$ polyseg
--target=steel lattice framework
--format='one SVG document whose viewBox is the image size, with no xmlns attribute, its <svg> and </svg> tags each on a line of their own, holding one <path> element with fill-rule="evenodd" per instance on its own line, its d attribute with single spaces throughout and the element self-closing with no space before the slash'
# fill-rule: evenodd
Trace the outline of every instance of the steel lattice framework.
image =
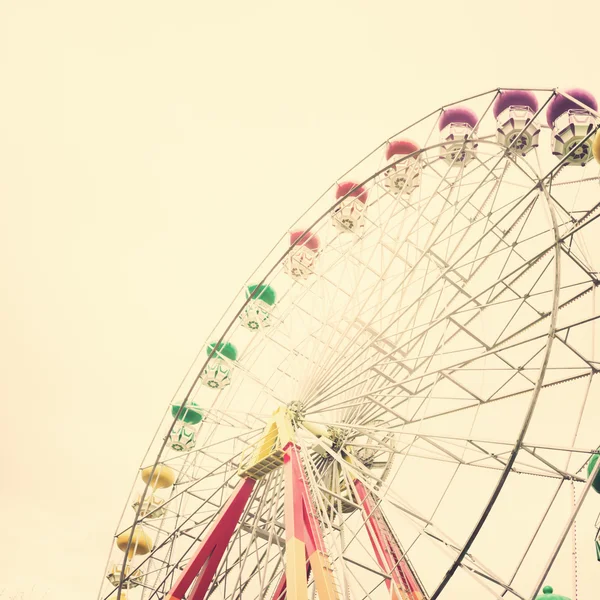
<svg viewBox="0 0 600 600">
<path fill-rule="evenodd" d="M 471 597 L 533 600 L 550 575 L 577 597 L 578 589 L 590 589 L 595 563 L 576 551 L 576 517 L 594 540 L 594 499 L 582 505 L 600 468 L 599 460 L 589 478 L 583 470 L 600 444 L 593 422 L 600 412 L 597 384 L 598 273 L 591 258 L 599 246 L 600 170 L 594 160 L 581 167 L 569 163 L 570 157 L 592 141 L 595 127 L 558 160 L 549 150 L 553 129 L 540 124 L 539 144 L 524 155 L 513 150 L 520 137 L 501 143 L 491 110 L 500 88 L 439 108 L 389 140 L 408 134 L 420 144 L 417 150 L 385 163 L 381 146 L 342 177 L 355 183 L 336 200 L 330 188 L 298 221 L 308 237 L 322 242 L 312 251 L 301 236 L 291 245 L 283 238 L 248 283 L 272 286 L 278 292 L 275 306 L 257 305 L 259 287 L 230 306 L 211 339 L 217 342 L 207 356 L 199 355 L 176 395 L 144 459 L 146 485 L 135 490 L 116 532 L 123 551 L 113 549 L 99 598 L 186 599 L 282 598 L 435 600 Z M 440 115 L 457 104 L 469 104 L 479 115 L 476 126 L 449 151 L 448 138 L 438 139 Z M 203 419 L 194 432 L 195 447 L 177 451 L 169 443 L 191 403 L 202 407 Z M 600 116 L 563 90 L 533 90 L 541 100 L 534 122 L 559 93 L 596 117 Z M 235 360 L 221 360 L 218 343 L 233 342 L 241 350 Z M 175 478 L 161 498 L 157 481 L 167 468 Z M 228 384 L 216 390 L 204 385 L 208 372 Z M 403 174 L 401 194 L 390 189 L 390 174 Z M 242 323 L 252 309 L 259 314 L 255 332 Z M 339 219 L 355 219 L 355 231 L 345 231 Z"/>
</svg>

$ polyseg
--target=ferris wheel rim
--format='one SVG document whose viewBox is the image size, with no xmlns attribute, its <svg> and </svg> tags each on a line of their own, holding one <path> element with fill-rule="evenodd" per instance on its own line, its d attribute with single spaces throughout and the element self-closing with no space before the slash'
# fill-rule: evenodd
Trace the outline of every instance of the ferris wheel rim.
<svg viewBox="0 0 600 600">
<path fill-rule="evenodd" d="M 252 300 L 253 295 L 248 297 L 219 340 L 216 345 L 223 341 L 230 329 L 237 323 L 237 319 L 246 305 Z M 310 226 L 309 230 L 322 221 L 333 212 L 337 204 L 342 202 L 348 195 L 346 195 L 333 205 Z M 275 264 L 259 285 L 261 285 L 267 280 L 269 276 L 285 259 L 288 256 L 295 244 L 293 244 Z M 386 169 L 382 169 L 371 176 L 363 183 L 368 183 L 380 175 Z M 412 154 L 417 154 L 440 146 L 440 144 L 434 144 L 418 152 Z M 162 456 L 163 446 L 161 453 L 153 465 L 153 469 L 159 464 Z M 188 399 L 189 394 L 179 408 L 179 413 L 183 410 Z M 204 366 L 206 365 L 215 351 L 214 347 L 211 353 L 205 361 Z M 137 518 L 132 527 L 132 536 L 133 534 L 133 529 L 139 520 Z M 398 163 L 410 157 L 405 157 L 395 162 Z M 173 426 L 176 422 L 176 417 L 173 422 Z M 494 142 L 489 142 L 495 145 Z M 146 490 L 149 488 L 146 485 Z"/>
<path fill-rule="evenodd" d="M 215 353 L 217 348 L 236 324 L 241 313 L 257 295 L 257 290 L 254 290 L 245 300 L 240 308 L 226 327 L 204 362 L 192 384 L 172 422 L 157 456 L 152 465 L 151 479 L 155 469 L 161 462 L 167 443 L 168 436 L 177 422 L 177 417 L 184 411 L 193 390 L 197 384 L 201 373 Z M 554 301 L 549 331 L 554 331 L 558 309 L 558 297 L 560 290 L 559 267 L 560 247 L 559 249 L 560 236 L 555 218 L 553 218 L 553 228 L 555 235 L 555 241 L 553 245 L 555 254 L 555 262 Z M 530 408 L 535 408 L 535 404 L 539 395 L 545 374 L 545 369 L 552 347 L 552 341 L 555 335 L 549 335 L 545 353 L 543 372 L 543 376 L 538 377 L 535 391 L 530 402 Z M 266 283 L 274 272 L 280 266 L 299 243 L 300 238 L 291 245 L 267 272 L 257 285 L 257 287 Z M 331 215 L 340 204 L 349 197 L 349 192 L 334 203 L 305 230 L 311 231 Z M 146 484 L 133 522 L 131 526 L 131 532 L 127 549 L 130 547 L 135 527 L 140 521 L 140 515 L 141 505 L 149 488 L 149 484 Z M 409 155 L 405 156 L 391 164 L 395 165 L 438 147 L 443 144 L 432 144 Z M 512 451 L 513 459 L 512 465 L 516 456 L 515 450 L 521 445 L 529 423 L 525 423 Z M 370 176 L 359 185 L 364 185 L 374 180 L 382 174 L 390 165 L 386 166 Z M 497 490 L 499 494 L 510 471 L 510 467 L 506 467 L 503 472 L 498 482 L 502 481 Z M 539 179 L 540 183 L 547 180 L 550 175 L 560 168 L 560 162 L 550 172 Z M 124 560 L 120 584 L 119 585 L 117 598 L 120 598 L 120 594 L 126 560 Z M 444 587 L 439 587 L 432 596 L 430 600 L 435 600 Z M 479 139 L 479 143 L 490 143 L 498 147 L 497 143 Z M 495 500 L 491 499 L 485 510 L 490 509 Z M 546 199 L 551 211 L 553 207 L 547 196 Z M 492 92 L 486 92 L 470 98 L 482 96 Z M 455 561 L 454 571 L 461 562 Z M 463 556 L 469 550 L 466 545 Z M 461 103 L 463 101 L 459 101 L 445 106 Z M 497 88 L 497 92 L 508 88 Z M 436 110 L 431 113 L 432 116 L 440 110 Z M 535 191 L 534 186 L 529 193 Z M 406 128 L 411 128 L 414 124 Z"/>
<path fill-rule="evenodd" d="M 469 550 L 486 521 L 507 480 L 530 424 L 546 373 L 548 363 L 555 335 L 556 324 L 559 307 L 560 283 L 560 265 L 561 261 L 560 236 L 554 205 L 548 195 L 545 187 L 542 183 L 546 205 L 550 214 L 555 239 L 554 248 L 554 276 L 553 303 L 544 357 L 536 383 L 536 387 L 529 403 L 529 407 L 517 439 L 505 467 L 490 498 L 473 530 L 456 559 L 432 595 L 430 600 L 436 600 L 442 592 L 454 574 Z M 537 589 L 533 595 L 537 594 Z"/>
</svg>

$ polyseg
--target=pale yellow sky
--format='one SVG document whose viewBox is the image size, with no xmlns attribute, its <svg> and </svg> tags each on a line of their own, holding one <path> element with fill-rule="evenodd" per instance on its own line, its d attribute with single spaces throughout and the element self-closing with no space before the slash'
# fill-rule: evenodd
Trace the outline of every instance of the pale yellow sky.
<svg viewBox="0 0 600 600">
<path fill-rule="evenodd" d="M 0 4 L 0 190 L 3 217 L 0 224 L 0 268 L 4 285 L 0 298 L 3 419 L 0 452 L 4 485 L 0 497 L 3 536 L 0 546 L 0 589 L 49 591 L 48 598 L 93 598 L 97 592 L 112 535 L 141 457 L 165 407 L 200 344 L 240 286 L 286 228 L 334 179 L 386 137 L 442 104 L 499 86 L 580 86 L 600 94 L 600 77 L 592 46 L 600 5 L 589 0 L 576 10 L 563 2 L 415 2 L 381 1 L 229 2 L 104 0 L 3 0 Z"/>
</svg>

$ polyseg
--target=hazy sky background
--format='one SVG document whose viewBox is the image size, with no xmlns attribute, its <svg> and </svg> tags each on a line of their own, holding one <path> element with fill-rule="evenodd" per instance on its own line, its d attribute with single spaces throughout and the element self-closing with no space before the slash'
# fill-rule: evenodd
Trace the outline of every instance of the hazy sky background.
<svg viewBox="0 0 600 600">
<path fill-rule="evenodd" d="M 96 596 L 115 526 L 144 451 L 173 392 L 203 340 L 238 289 L 283 232 L 332 181 L 389 135 L 444 103 L 496 87 L 582 86 L 600 95 L 600 74 L 593 44 L 600 3 L 590 0 L 578 5 L 536 0 L 513 2 L 426 2 L 329 0 L 229 2 L 132 0 L 0 0 L 0 271 L 2 275 L 0 356 L 2 396 L 0 589 L 48 592 L 48 599 L 82 600 Z"/>
</svg>

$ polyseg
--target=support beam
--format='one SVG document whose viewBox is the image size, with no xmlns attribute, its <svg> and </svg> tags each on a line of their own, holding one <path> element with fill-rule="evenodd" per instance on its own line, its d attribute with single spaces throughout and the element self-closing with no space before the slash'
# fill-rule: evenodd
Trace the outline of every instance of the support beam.
<svg viewBox="0 0 600 600">
<path fill-rule="evenodd" d="M 188 563 L 167 595 L 165 600 L 182 600 L 187 593 L 187 600 L 203 600 L 219 565 L 255 485 L 256 481 L 248 478 L 240 480 L 226 504 L 223 506 L 214 523 L 192 558 Z M 195 579 L 196 580 L 190 592 L 188 593 Z"/>
<path fill-rule="evenodd" d="M 380 567 L 385 573 L 389 573 L 390 577 L 386 582 L 392 600 L 424 600 L 426 596 L 402 551 L 396 538 L 377 503 L 373 499 L 361 481 L 357 479 L 353 481 L 362 509 L 362 513 L 370 540 Z"/>
<path fill-rule="evenodd" d="M 307 573 L 312 570 L 319 600 L 339 600 L 340 596 L 335 581 L 323 538 L 315 507 L 313 503 L 297 446 L 290 441 L 284 448 L 285 500 L 286 546 L 286 564 L 285 581 L 281 581 L 277 589 L 275 598 L 281 598 L 284 585 L 287 600 L 307 600 L 308 596 Z"/>
</svg>

